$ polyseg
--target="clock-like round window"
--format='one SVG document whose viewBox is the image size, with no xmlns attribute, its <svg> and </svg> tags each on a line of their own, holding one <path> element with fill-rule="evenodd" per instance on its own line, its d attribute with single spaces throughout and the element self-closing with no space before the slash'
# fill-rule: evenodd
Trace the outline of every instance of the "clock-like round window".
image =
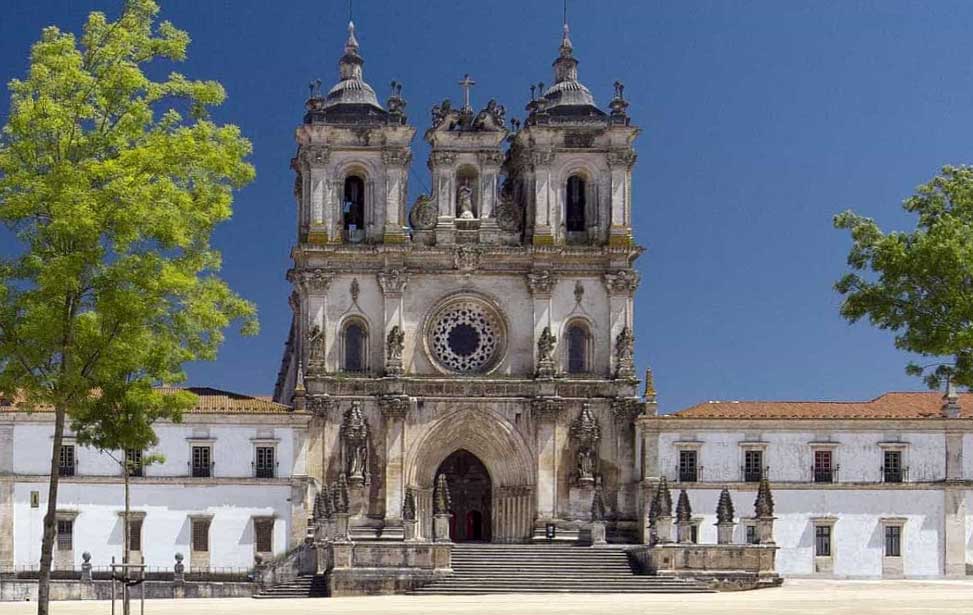
<svg viewBox="0 0 973 615">
<path fill-rule="evenodd" d="M 483 373 L 495 367 L 502 355 L 505 329 L 503 320 L 493 307 L 478 299 L 466 297 L 449 301 L 435 312 L 428 325 L 427 332 L 427 342 L 433 358 L 438 365 L 446 371 L 457 373 Z"/>
</svg>

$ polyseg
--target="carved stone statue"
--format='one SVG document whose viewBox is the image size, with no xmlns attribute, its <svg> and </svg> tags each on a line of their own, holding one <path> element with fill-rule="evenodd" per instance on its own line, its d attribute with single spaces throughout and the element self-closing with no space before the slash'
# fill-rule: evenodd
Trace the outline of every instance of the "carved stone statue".
<svg viewBox="0 0 973 615">
<path fill-rule="evenodd" d="M 554 351 L 557 341 L 556 337 L 552 333 L 550 327 L 545 327 L 541 333 L 537 343 L 538 353 L 538 368 L 537 373 L 539 377 L 551 377 L 555 374 Z"/>
<path fill-rule="evenodd" d="M 404 348 L 404 332 L 397 324 L 389 331 L 386 342 L 386 363 L 385 370 L 387 375 L 396 376 L 403 374 L 402 356 Z"/>
<path fill-rule="evenodd" d="M 458 215 L 459 219 L 468 220 L 476 219 L 473 211 L 472 190 L 467 179 L 458 189 Z"/>
<path fill-rule="evenodd" d="M 495 209 L 495 215 L 497 224 L 503 231 L 512 232 L 520 232 L 523 220 L 523 212 L 514 199 L 513 189 L 509 179 L 503 182 L 500 194 L 499 200 Z"/>
<path fill-rule="evenodd" d="M 621 378 L 634 378 L 634 364 L 633 360 L 634 348 L 634 336 L 630 328 L 626 325 L 618 335 L 616 339 L 615 349 L 616 365 L 616 377 Z"/>
<path fill-rule="evenodd" d="M 433 199 L 428 195 L 419 195 L 410 210 L 409 221 L 413 229 L 420 230 L 430 230 L 435 228 L 438 217 L 438 213 L 436 205 Z"/>
<path fill-rule="evenodd" d="M 595 482 L 597 476 L 598 456 L 597 449 L 600 438 L 600 426 L 591 411 L 590 404 L 584 404 L 581 412 L 570 428 L 570 437 L 575 442 L 577 459 L 577 479 L 580 484 L 591 484 Z"/>
<path fill-rule="evenodd" d="M 345 467 L 348 478 L 348 482 L 355 486 L 360 486 L 366 483 L 368 476 L 368 426 L 361 411 L 361 401 L 352 401 L 352 406 L 346 413 L 342 424 L 341 435 L 344 443 L 345 461 Z"/>
<path fill-rule="evenodd" d="M 323 330 L 318 325 L 314 325 L 311 329 L 308 339 L 308 349 L 307 358 L 309 366 L 322 367 L 325 360 L 325 339 Z"/>
</svg>

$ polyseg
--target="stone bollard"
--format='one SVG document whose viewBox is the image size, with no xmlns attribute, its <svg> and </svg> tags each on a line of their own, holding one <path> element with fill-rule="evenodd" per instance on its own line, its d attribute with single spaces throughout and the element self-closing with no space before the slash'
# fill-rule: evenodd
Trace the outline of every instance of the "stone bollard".
<svg viewBox="0 0 973 615">
<path fill-rule="evenodd" d="M 335 513 L 334 533 L 333 538 L 334 542 L 346 542 L 350 541 L 349 526 L 349 513 Z"/>
<path fill-rule="evenodd" d="M 593 521 L 591 525 L 591 539 L 593 545 L 602 545 L 607 544 L 606 535 L 606 525 L 604 521 Z"/>
<path fill-rule="evenodd" d="M 715 524 L 717 528 L 717 544 L 733 544 L 733 533 L 735 524 L 731 522 L 727 523 L 724 522 Z"/>
<path fill-rule="evenodd" d="M 677 523 L 677 541 L 681 544 L 692 544 L 692 524 L 687 522 L 681 521 Z"/>
<path fill-rule="evenodd" d="M 185 582 L 185 567 L 183 563 L 184 557 L 182 553 L 176 553 L 175 555 L 174 576 L 173 581 L 180 584 Z"/>
<path fill-rule="evenodd" d="M 669 515 L 660 515 L 656 517 L 655 523 L 656 539 L 658 543 L 664 544 L 673 542 L 673 517 Z"/>
<path fill-rule="evenodd" d="M 86 583 L 92 583 L 92 565 L 90 562 L 92 555 L 88 552 L 84 552 L 82 555 L 83 561 L 81 568 L 81 582 Z"/>
<path fill-rule="evenodd" d="M 405 542 L 417 542 L 421 540 L 418 534 L 418 523 L 414 520 L 403 520 L 404 538 Z"/>
<path fill-rule="evenodd" d="M 759 544 L 775 544 L 773 533 L 773 527 L 776 517 L 770 516 L 756 518 L 756 526 L 757 536 Z"/>
<path fill-rule="evenodd" d="M 440 513 L 434 515 L 434 542 L 439 542 L 446 543 L 451 542 L 450 537 L 449 522 L 452 515 L 449 513 Z"/>
</svg>

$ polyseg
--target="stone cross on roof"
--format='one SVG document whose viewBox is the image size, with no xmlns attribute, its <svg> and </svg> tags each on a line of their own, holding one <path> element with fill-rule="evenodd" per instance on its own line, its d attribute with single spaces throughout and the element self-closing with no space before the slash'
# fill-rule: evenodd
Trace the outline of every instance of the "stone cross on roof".
<svg viewBox="0 0 973 615">
<path fill-rule="evenodd" d="M 472 109 L 471 104 L 470 95 L 470 91 L 472 87 L 476 82 L 471 79 L 469 74 L 465 74 L 463 79 L 457 83 L 463 88 L 464 92 L 464 109 Z"/>
</svg>

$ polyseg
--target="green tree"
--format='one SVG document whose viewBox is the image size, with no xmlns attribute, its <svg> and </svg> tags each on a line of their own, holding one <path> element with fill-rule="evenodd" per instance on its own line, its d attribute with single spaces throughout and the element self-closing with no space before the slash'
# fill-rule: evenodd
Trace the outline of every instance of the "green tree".
<svg viewBox="0 0 973 615">
<path fill-rule="evenodd" d="M 218 276 L 221 255 L 209 245 L 213 227 L 231 216 L 232 192 L 251 181 L 255 172 L 246 159 L 252 148 L 236 126 L 215 124 L 207 111 L 224 100 L 224 91 L 218 82 L 191 80 L 175 72 L 155 81 L 142 70 L 184 59 L 189 37 L 168 22 L 157 23 L 158 6 L 151 0 L 128 0 L 115 22 L 97 11 L 90 14 L 80 38 L 49 26 L 32 48 L 27 78 L 10 82 L 11 103 L 8 120 L 0 137 L 0 221 L 16 236 L 13 256 L 0 260 L 0 392 L 21 397 L 26 407 L 52 406 L 55 414 L 50 483 L 41 554 L 38 614 L 48 613 L 49 581 L 56 527 L 59 452 L 67 419 L 82 441 L 107 448 L 153 442 L 151 421 L 161 418 L 176 419 L 191 401 L 186 395 L 163 395 L 153 384 L 184 381 L 183 365 L 188 361 L 214 359 L 226 328 L 238 320 L 245 334 L 257 331 L 255 307 L 239 297 Z"/>
<path fill-rule="evenodd" d="M 900 349 L 935 359 L 928 365 L 908 364 L 907 373 L 924 376 L 929 388 L 938 388 L 947 377 L 957 385 L 973 386 L 973 166 L 945 166 L 939 175 L 920 187 L 903 205 L 905 210 L 917 216 L 916 227 L 912 232 L 883 232 L 874 221 L 847 211 L 835 216 L 835 228 L 850 230 L 853 243 L 847 261 L 853 271 L 843 276 L 836 284 L 836 290 L 844 296 L 840 314 L 853 323 L 867 316 L 872 325 L 895 332 L 895 345 Z"/>
</svg>

